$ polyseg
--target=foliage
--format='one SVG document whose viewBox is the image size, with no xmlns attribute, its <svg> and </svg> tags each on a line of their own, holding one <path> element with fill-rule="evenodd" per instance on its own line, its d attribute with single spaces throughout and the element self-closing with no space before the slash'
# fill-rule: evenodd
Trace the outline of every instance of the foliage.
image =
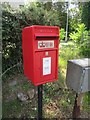
<svg viewBox="0 0 90 120">
<path fill-rule="evenodd" d="M 60 50 L 59 57 L 60 68 L 59 69 L 59 77 L 58 81 L 45 84 L 44 86 L 43 84 L 43 117 L 45 118 L 49 118 L 53 119 L 54 117 L 60 119 L 64 117 L 64 119 L 67 119 L 68 117 L 72 118 L 71 114 L 72 114 L 75 97 L 75 92 L 72 91 L 65 88 L 65 73 L 62 68 L 66 68 L 67 64 L 63 64 L 66 63 L 68 59 L 78 58 L 78 50 L 73 43 L 74 42 L 69 42 L 67 43 L 61 43 L 62 46 Z M 33 86 L 31 82 L 26 80 L 28 79 L 22 74 L 17 74 L 15 71 L 15 75 L 14 75 L 8 79 L 7 78 L 8 82 L 7 81 L 3 82 L 3 105 L 2 107 L 3 119 L 6 118 L 28 118 L 28 119 L 32 118 L 36 118 L 38 113 L 37 104 L 37 87 Z M 23 92 L 26 96 L 28 90 L 30 91 L 31 89 L 35 89 L 35 95 L 33 99 L 29 99 L 25 102 L 20 102 L 17 98 L 17 93 L 19 92 Z M 86 94 L 83 101 L 82 106 L 83 106 L 81 112 L 81 113 L 82 117 L 86 115 L 87 118 L 87 112 L 90 113 L 90 110 L 88 102 L 90 97 L 85 93 Z M 10 82 L 11 84 L 13 80 L 15 80 L 17 81 L 17 85 L 13 86 L 10 86 Z M 70 54 L 72 50 L 70 49 L 73 48 L 73 54 Z M 83 113 L 85 114 L 82 115 L 82 112 Z M 68 52 L 67 53 L 67 54 L 64 53 Z M 69 58 L 68 56 L 69 53 Z"/>
<path fill-rule="evenodd" d="M 18 19 L 16 17 L 14 12 L 10 6 L 3 6 L 2 9 L 3 7 L 2 12 L 3 17 L 2 20 L 2 34 L 3 50 L 3 60 L 2 58 L 3 62 L 2 61 L 3 65 L 3 71 L 9 67 L 16 63 L 18 63 L 19 60 L 20 62 L 21 52 L 21 43 L 20 39 L 21 41 L 21 36 L 20 31 L 21 33 L 20 25 Z"/>
<path fill-rule="evenodd" d="M 65 37 L 65 33 L 66 33 L 64 29 L 62 27 L 60 30 L 60 40 L 63 40 Z"/>
<path fill-rule="evenodd" d="M 67 63 L 68 60 L 72 59 L 76 59 L 80 58 L 79 50 L 76 44 L 73 43 L 75 42 L 68 42 L 66 43 L 61 43 L 60 54 L 59 58 L 60 56 L 59 61 L 59 66 L 62 68 L 66 69 Z"/>
<path fill-rule="evenodd" d="M 70 37 L 75 43 L 80 44 L 83 40 L 83 38 L 84 40 L 83 35 L 86 29 L 84 24 L 78 24 L 78 26 L 73 33 L 70 33 Z"/>
<path fill-rule="evenodd" d="M 66 22 L 67 18 L 66 20 L 67 15 L 66 11 L 67 7 L 67 3 L 65 2 L 54 2 L 53 4 L 53 8 L 56 12 L 57 10 L 59 22 L 60 23 L 60 27 L 64 28 L 65 30 L 66 28 Z"/>
<path fill-rule="evenodd" d="M 81 16 L 80 11 L 78 8 L 79 7 L 74 7 L 76 8 L 72 8 L 68 11 L 70 12 L 69 19 L 69 31 L 70 33 L 76 30 L 74 29 L 77 28 L 79 23 L 81 22 L 81 18 L 80 14 Z"/>
<path fill-rule="evenodd" d="M 35 3 L 31 3 L 26 6 L 22 7 L 21 8 L 17 10 L 13 10 L 9 4 L 3 4 L 2 7 L 2 33 L 3 51 L 3 71 L 4 71 L 8 68 L 19 62 L 22 62 L 22 49 L 21 44 L 22 46 L 21 40 L 22 42 L 21 36 L 22 38 L 21 32 L 22 34 L 22 29 L 27 26 L 36 25 L 49 25 L 56 26 L 54 25 L 60 26 L 64 23 L 62 22 L 61 24 L 59 18 L 60 18 L 60 14 L 58 14 L 58 9 L 50 3 L 44 3 L 46 4 L 37 2 Z M 47 9 L 47 5 L 51 6 L 49 11 L 48 9 Z M 64 15 L 65 11 L 63 10 L 63 12 L 61 15 L 62 16 Z M 65 8 L 61 5 L 61 10 L 63 9 Z M 60 5 L 60 3 L 58 3 L 57 6 Z M 65 17 L 64 18 L 65 20 Z"/>
<path fill-rule="evenodd" d="M 89 57 L 90 59 L 90 36 L 89 35 L 90 31 L 86 31 L 84 35 L 85 36 L 84 40 L 80 46 L 80 51 L 82 54 L 83 55 L 86 57 Z"/>
<path fill-rule="evenodd" d="M 3 57 L 3 71 L 14 64 L 15 64 L 20 61 L 22 62 L 22 55 L 21 40 L 21 36 L 22 30 L 25 26 L 29 26 L 37 24 L 38 25 L 55 25 L 62 26 L 62 28 L 65 28 L 66 14 L 64 10 L 64 3 L 59 3 L 52 4 L 50 3 L 45 3 L 47 4 L 39 3 L 33 3 L 20 9 L 16 11 L 13 11 L 11 7 L 9 5 L 3 6 L 2 15 L 3 13 L 2 24 L 3 22 L 2 27 Z M 71 37 L 73 41 L 71 43 L 69 42 L 61 45 L 59 57 L 59 66 L 60 68 L 58 72 L 59 72 L 59 78 L 58 82 L 45 84 L 44 89 L 45 94 L 44 95 L 44 99 L 46 103 L 43 105 L 47 106 L 45 110 L 44 108 L 45 113 L 53 111 L 53 117 L 57 117 L 59 116 L 61 118 L 60 114 L 61 110 L 63 116 L 68 118 L 69 114 L 72 110 L 74 100 L 74 96 L 73 92 L 67 91 L 64 89 L 65 85 L 65 78 L 66 72 L 67 60 L 72 59 L 79 58 L 81 57 L 79 53 L 79 51 L 85 55 L 86 55 L 89 50 L 90 46 L 88 32 L 85 27 L 85 25 L 78 25 L 78 28 L 71 34 L 70 35 L 70 39 Z M 9 81 L 3 84 L 3 88 L 4 92 L 3 96 L 4 100 L 3 105 L 3 117 L 9 118 L 18 117 L 26 117 L 30 118 L 31 116 L 35 116 L 35 114 L 37 114 L 36 104 L 37 100 L 37 94 L 34 99 L 25 103 L 26 104 L 19 102 L 16 98 L 16 93 L 19 91 L 25 91 L 25 92 L 31 88 L 32 84 L 23 82 L 24 80 L 23 81 L 24 76 L 17 79 L 17 72 L 16 74 L 15 69 L 15 67 L 13 71 L 13 69 L 7 73 L 11 75 L 11 72 L 16 75 L 16 76 L 12 77 L 10 77 L 11 81 Z M 17 80 L 19 82 L 18 85 L 14 86 L 15 87 L 10 88 L 9 83 L 12 81 L 12 78 Z M 61 38 L 63 39 L 65 33 L 64 29 L 61 29 Z M 85 107 L 85 109 L 87 109 L 86 102 L 88 101 L 86 97 L 84 101 Z M 22 68 L 21 66 L 20 73 Z M 49 115 L 52 116 L 52 113 Z M 16 71 L 18 72 L 17 68 Z M 48 115 L 45 116 L 48 117 Z M 68 106 L 68 111 L 67 109 Z M 30 88 L 29 87 L 30 84 Z"/>
<path fill-rule="evenodd" d="M 76 43 L 79 48 L 81 54 L 82 54 L 86 57 L 90 57 L 90 44 L 89 40 L 90 38 L 89 33 L 86 29 L 86 28 L 84 24 L 78 24 L 78 28 L 77 26 L 76 31 L 70 34 L 70 38 Z"/>
<path fill-rule="evenodd" d="M 82 7 L 81 18 L 82 24 L 83 22 L 86 26 L 88 31 L 90 28 L 90 1 L 82 3 Z"/>
</svg>

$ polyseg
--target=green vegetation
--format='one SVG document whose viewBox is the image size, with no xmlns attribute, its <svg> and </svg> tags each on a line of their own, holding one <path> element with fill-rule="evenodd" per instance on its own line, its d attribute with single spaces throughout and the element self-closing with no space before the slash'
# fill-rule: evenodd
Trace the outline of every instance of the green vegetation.
<svg viewBox="0 0 90 120">
<path fill-rule="evenodd" d="M 2 58 L 3 67 L 2 71 L 4 72 L 7 69 L 15 64 L 19 63 L 20 61 L 22 64 L 22 46 L 21 48 L 22 29 L 27 26 L 36 25 L 51 25 L 55 26 L 56 25 L 60 27 L 60 39 L 61 41 L 65 39 L 66 19 L 66 3 L 59 3 L 61 2 L 51 4 L 51 3 L 48 2 L 44 4 L 45 3 L 41 3 L 35 2 L 37 3 L 31 3 L 27 5 L 29 6 L 25 6 L 15 11 L 11 8 L 11 6 L 7 4 L 3 4 L 2 7 L 2 33 L 3 51 L 3 60 Z M 80 45 L 80 47 L 79 48 L 82 55 L 90 57 L 89 51 L 90 53 L 89 46 L 89 35 L 88 37 L 89 31 L 86 30 L 87 26 L 85 27 L 86 24 L 81 24 L 80 20 L 79 11 L 75 11 L 75 9 L 69 11 L 72 13 L 73 13 L 72 16 L 69 16 L 70 21 L 69 22 L 69 26 L 68 39 L 70 39 L 77 43 L 77 48 L 79 43 Z M 49 5 L 49 9 L 48 7 Z M 75 15 L 73 14 L 75 13 Z M 76 44 L 75 42 L 74 44 Z"/>
<path fill-rule="evenodd" d="M 90 57 L 90 24 L 90 20 L 89 20 L 87 25 L 87 17 L 86 19 L 85 14 L 87 13 L 88 19 L 90 16 L 90 12 L 85 12 L 85 11 L 89 10 L 88 6 L 90 5 L 90 2 L 84 3 L 78 3 L 74 5 L 78 6 L 78 11 L 76 6 L 74 9 L 69 9 L 70 15 L 68 16 L 69 18 L 69 23 L 68 40 L 69 41 L 65 42 L 66 26 L 66 7 L 67 9 L 66 3 L 62 3 L 58 2 L 53 3 L 49 2 L 43 3 L 35 2 L 37 3 L 31 3 L 26 6 L 22 7 L 18 10 L 14 10 L 8 5 L 3 4 L 2 7 L 2 32 L 3 52 L 2 56 L 3 72 L 15 64 L 19 63 L 21 63 L 6 72 L 3 76 L 3 118 L 15 118 L 13 117 L 22 118 L 32 118 L 37 117 L 37 95 L 35 92 L 35 97 L 31 100 L 29 100 L 25 103 L 20 102 L 17 98 L 17 93 L 20 92 L 27 93 L 28 90 L 33 88 L 37 91 L 35 87 L 30 83 L 32 82 L 28 82 L 26 78 L 25 79 L 23 74 L 22 55 L 22 48 L 21 43 L 22 45 L 22 38 L 21 40 L 22 34 L 22 29 L 27 26 L 36 25 L 51 25 L 55 26 L 56 25 L 60 27 L 60 41 L 59 48 L 60 46 L 59 53 L 59 67 L 58 71 L 59 77 L 57 82 L 49 83 L 48 83 L 44 85 L 43 108 L 44 117 L 51 118 L 71 118 L 72 116 L 73 104 L 74 106 L 75 92 L 73 91 L 68 89 L 66 85 L 66 75 L 67 61 L 71 59 L 76 59 L 86 57 Z M 86 93 L 83 100 L 81 113 L 86 117 L 87 117 L 87 113 L 90 113 L 90 109 L 88 105 L 89 97 L 90 97 L 90 93 Z M 17 85 L 10 87 L 9 85 L 13 79 L 17 79 Z M 86 3 L 87 5 L 86 7 L 85 5 Z"/>
<path fill-rule="evenodd" d="M 71 59 L 77 59 L 81 57 L 79 51 L 79 50 L 76 44 L 73 43 L 75 42 L 69 42 L 67 43 L 61 43 L 61 45 L 59 53 L 60 54 L 59 57 L 59 64 L 61 68 L 66 68 L 67 64 L 67 61 Z"/>
<path fill-rule="evenodd" d="M 76 32 L 70 33 L 70 38 L 74 41 L 74 45 L 75 43 L 79 49 L 80 53 L 86 57 L 90 57 L 90 40 L 89 31 L 87 31 L 85 25 L 83 24 L 78 24 L 78 26 L 75 30 L 75 31 Z"/>
<path fill-rule="evenodd" d="M 64 29 L 62 27 L 60 30 L 60 40 L 64 40 L 65 38 L 65 33 L 66 33 Z"/>
<path fill-rule="evenodd" d="M 15 99 L 10 102 L 6 102 L 8 103 L 4 102 L 3 107 L 3 111 L 2 112 L 7 114 L 4 114 L 4 118 L 7 118 L 11 116 L 9 115 L 13 115 L 14 112 L 15 117 L 21 110 L 21 104 L 20 106 L 19 101 L 16 100 L 18 99 Z"/>
<path fill-rule="evenodd" d="M 31 3 L 27 6 L 22 7 L 22 8 L 15 11 L 12 9 L 10 5 L 6 4 L 3 3 L 2 8 L 2 33 L 3 51 L 3 63 L 3 67 L 2 71 L 4 71 L 15 64 L 19 63 L 17 62 L 22 62 L 22 49 L 21 45 L 22 37 L 22 29 L 27 26 L 36 25 L 51 25 L 55 26 L 55 25 L 59 26 L 63 25 L 65 30 L 66 17 L 65 8 L 63 8 L 63 5 L 64 3 L 53 4 L 53 7 L 51 3 L 50 5 L 49 2 L 44 4 L 45 3 L 41 3 L 35 2 L 37 3 Z M 63 20 L 61 24 L 60 22 L 60 18 L 61 20 L 63 16 L 64 18 L 64 22 Z M 60 5 L 60 9 L 59 12 L 61 13 L 59 16 L 58 11 Z M 47 6 L 49 6 L 50 10 L 47 9 Z"/>
<path fill-rule="evenodd" d="M 90 12 L 89 14 L 90 10 L 90 1 L 88 2 L 84 2 L 81 6 L 82 11 L 81 12 L 81 19 L 82 23 L 84 23 L 87 28 L 87 30 L 90 30 L 90 19 L 89 21 L 90 17 Z"/>
<path fill-rule="evenodd" d="M 71 54 L 72 50 L 70 49 L 74 46 L 73 42 L 70 42 L 66 43 L 61 43 L 61 45 L 59 53 L 59 71 L 58 69 L 59 76 L 58 81 L 50 83 L 45 84 L 43 90 L 44 88 L 43 97 L 43 116 L 49 118 L 59 118 L 66 117 L 64 118 L 72 117 L 72 114 L 75 97 L 75 92 L 71 90 L 67 89 L 65 80 L 66 78 L 66 74 L 67 60 L 71 59 L 80 58 L 79 51 L 80 50 L 76 47 L 73 48 L 73 54 Z M 9 79 L 8 80 L 8 84 L 6 80 L 4 83 L 3 94 L 3 118 L 19 117 L 24 118 L 22 117 L 31 118 L 37 117 L 37 94 L 35 94 L 35 98 L 31 99 L 33 100 L 28 100 L 28 101 L 24 103 L 19 101 L 17 98 L 17 93 L 21 91 L 27 94 L 27 91 L 33 88 L 36 89 L 31 83 L 32 82 L 28 82 L 26 78 L 22 75 L 24 74 L 17 74 L 12 76 L 14 77 Z M 88 95 L 90 95 L 86 93 L 83 100 L 81 112 L 82 113 L 85 115 L 83 116 L 87 116 L 87 113 L 89 113 L 90 109 L 88 105 L 89 98 Z M 14 78 L 17 80 L 17 85 L 12 87 L 11 86 L 7 87 L 8 85 Z M 7 96 L 10 95 L 9 97 Z M 65 53 L 66 51 L 66 55 Z"/>
</svg>

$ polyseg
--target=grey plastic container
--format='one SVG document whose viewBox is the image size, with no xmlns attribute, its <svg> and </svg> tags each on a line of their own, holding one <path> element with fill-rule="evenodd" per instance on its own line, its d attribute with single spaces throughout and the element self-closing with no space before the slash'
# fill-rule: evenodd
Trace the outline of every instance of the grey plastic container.
<svg viewBox="0 0 90 120">
<path fill-rule="evenodd" d="M 85 58 L 81 59 L 69 60 L 67 66 L 66 81 L 67 86 L 72 89 L 76 92 L 78 93 L 82 93 L 90 91 L 90 59 L 88 58 Z"/>
</svg>

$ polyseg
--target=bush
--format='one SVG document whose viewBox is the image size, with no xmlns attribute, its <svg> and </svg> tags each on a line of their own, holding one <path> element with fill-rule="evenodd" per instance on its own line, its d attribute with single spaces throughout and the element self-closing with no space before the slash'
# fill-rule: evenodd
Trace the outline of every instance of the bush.
<svg viewBox="0 0 90 120">
<path fill-rule="evenodd" d="M 49 11 L 45 10 L 43 5 L 40 2 L 41 6 L 40 5 L 39 7 L 37 3 L 30 3 L 30 5 L 22 7 L 22 8 L 15 11 L 11 8 L 9 4 L 3 4 L 2 7 L 3 8 L 2 11 L 2 34 L 3 50 L 3 59 L 2 57 L 3 63 L 2 61 L 3 67 L 3 71 L 4 71 L 15 64 L 19 63 L 17 62 L 22 62 L 22 44 L 21 40 L 22 42 L 21 36 L 22 38 L 22 29 L 27 26 L 36 25 L 54 25 L 52 26 L 56 25 L 60 26 L 60 23 L 58 19 L 58 15 L 56 11 L 55 10 Z"/>
<path fill-rule="evenodd" d="M 2 57 L 3 71 L 4 71 L 9 67 L 10 67 L 15 64 L 19 62 L 17 61 L 21 61 L 21 55 L 22 57 L 21 52 L 21 27 L 19 21 L 20 20 L 16 17 L 14 12 L 10 6 L 3 6 L 2 13 L 2 35 L 3 51 L 3 55 L 2 53 L 3 59 Z"/>
<path fill-rule="evenodd" d="M 63 40 L 65 37 L 66 32 L 65 31 L 62 27 L 60 30 L 60 40 Z"/>
<path fill-rule="evenodd" d="M 87 30 L 86 33 L 84 35 L 85 39 L 84 37 L 84 42 L 82 42 L 82 44 L 80 46 L 80 52 L 86 57 L 90 57 L 90 36 L 89 35 L 90 31 L 88 32 Z"/>
<path fill-rule="evenodd" d="M 78 27 L 77 27 L 75 32 L 71 33 L 70 32 L 70 37 L 79 48 L 81 54 L 85 57 L 90 57 L 90 45 L 89 38 L 90 40 L 89 31 L 87 31 L 85 25 L 83 24 L 79 24 Z"/>
<path fill-rule="evenodd" d="M 76 59 L 80 58 L 79 51 L 78 47 L 76 46 L 77 45 L 72 42 L 68 42 L 66 43 L 61 43 L 60 53 L 59 58 L 59 66 L 62 68 L 66 68 L 67 64 L 67 61 L 72 59 Z"/>
</svg>

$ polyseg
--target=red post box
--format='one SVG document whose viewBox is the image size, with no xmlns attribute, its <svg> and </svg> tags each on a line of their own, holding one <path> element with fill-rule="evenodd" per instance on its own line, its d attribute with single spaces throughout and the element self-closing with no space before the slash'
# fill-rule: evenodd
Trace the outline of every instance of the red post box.
<svg viewBox="0 0 90 120">
<path fill-rule="evenodd" d="M 58 79 L 58 54 L 59 36 L 59 28 L 56 26 L 29 26 L 31 27 L 26 27 L 23 29 L 22 36 L 22 43 L 23 55 L 24 69 L 24 73 L 28 78 L 28 79 L 32 81 L 35 86 L 40 85 L 45 83 L 54 81 Z"/>
</svg>

